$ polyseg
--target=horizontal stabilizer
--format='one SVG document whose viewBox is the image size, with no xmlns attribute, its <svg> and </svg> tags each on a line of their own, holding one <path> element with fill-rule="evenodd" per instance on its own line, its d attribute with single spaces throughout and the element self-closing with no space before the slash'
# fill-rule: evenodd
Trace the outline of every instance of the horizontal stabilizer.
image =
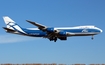
<svg viewBox="0 0 105 65">
<path fill-rule="evenodd" d="M 15 32 L 17 31 L 4 27 L 2 28 L 4 29 L 8 32 Z"/>
</svg>

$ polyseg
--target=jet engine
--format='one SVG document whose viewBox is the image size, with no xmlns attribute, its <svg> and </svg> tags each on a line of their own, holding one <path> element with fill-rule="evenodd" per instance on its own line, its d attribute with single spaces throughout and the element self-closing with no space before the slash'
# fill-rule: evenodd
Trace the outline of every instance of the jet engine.
<svg viewBox="0 0 105 65">
<path fill-rule="evenodd" d="M 66 36 L 67 34 L 68 33 L 64 31 L 60 31 L 56 29 L 55 30 L 52 26 L 52 28 L 46 28 L 47 31 L 52 33 L 53 32 L 58 35 L 62 36 Z"/>
<path fill-rule="evenodd" d="M 55 31 L 53 27 L 51 28 L 50 28 L 45 29 L 49 32 L 54 32 Z"/>
<path fill-rule="evenodd" d="M 64 31 L 60 31 L 58 34 L 62 36 L 66 36 L 67 34 L 68 33 Z"/>
</svg>

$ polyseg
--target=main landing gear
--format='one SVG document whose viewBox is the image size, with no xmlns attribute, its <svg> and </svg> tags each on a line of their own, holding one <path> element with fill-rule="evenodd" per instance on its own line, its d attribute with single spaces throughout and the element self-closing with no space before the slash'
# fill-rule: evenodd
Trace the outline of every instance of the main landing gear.
<svg viewBox="0 0 105 65">
<path fill-rule="evenodd" d="M 55 37 L 54 42 L 58 41 L 57 40 L 57 37 Z"/>
<path fill-rule="evenodd" d="M 55 41 L 57 41 L 57 37 L 52 37 L 48 39 L 51 41 L 57 42 Z"/>
</svg>

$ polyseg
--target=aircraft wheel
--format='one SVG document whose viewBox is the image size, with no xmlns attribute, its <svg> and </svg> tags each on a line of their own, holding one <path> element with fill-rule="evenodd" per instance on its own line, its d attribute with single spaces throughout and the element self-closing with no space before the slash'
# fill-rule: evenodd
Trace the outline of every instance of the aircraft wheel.
<svg viewBox="0 0 105 65">
<path fill-rule="evenodd" d="M 55 37 L 54 42 L 58 41 L 57 40 L 57 37 Z"/>
<path fill-rule="evenodd" d="M 93 40 L 94 39 L 93 35 L 91 39 Z"/>
<path fill-rule="evenodd" d="M 55 43 L 57 40 L 54 40 Z"/>
</svg>

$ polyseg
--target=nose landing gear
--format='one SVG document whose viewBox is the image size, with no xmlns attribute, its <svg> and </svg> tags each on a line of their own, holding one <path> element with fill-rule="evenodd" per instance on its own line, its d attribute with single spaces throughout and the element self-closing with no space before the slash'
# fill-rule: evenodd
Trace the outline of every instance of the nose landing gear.
<svg viewBox="0 0 105 65">
<path fill-rule="evenodd" d="M 57 40 L 57 37 L 55 37 L 54 42 L 58 41 Z"/>
<path fill-rule="evenodd" d="M 93 40 L 94 38 L 93 34 L 91 39 Z"/>
</svg>

